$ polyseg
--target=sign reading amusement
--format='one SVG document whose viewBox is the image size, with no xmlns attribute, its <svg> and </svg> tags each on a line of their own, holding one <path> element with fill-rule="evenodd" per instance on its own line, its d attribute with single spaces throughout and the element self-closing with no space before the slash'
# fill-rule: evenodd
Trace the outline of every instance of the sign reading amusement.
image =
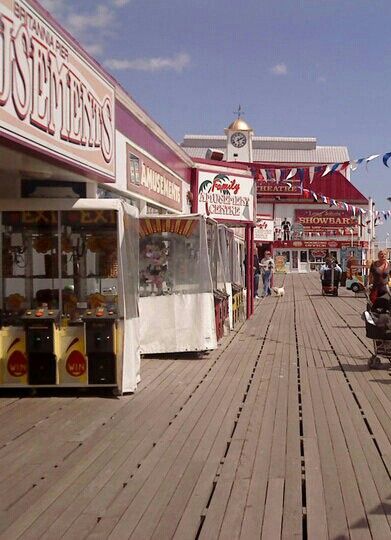
<svg viewBox="0 0 391 540">
<path fill-rule="evenodd" d="M 148 198 L 155 202 L 175 210 L 182 211 L 182 181 L 152 159 L 146 156 L 144 152 L 127 143 L 126 145 L 127 185 L 128 190 Z"/>
<path fill-rule="evenodd" d="M 114 89 L 111 83 L 69 42 L 37 11 L 24 0 L 0 0 L 0 135 L 7 136 L 80 167 L 87 172 L 91 171 L 110 181 L 115 177 L 115 148 Z"/>
<path fill-rule="evenodd" d="M 200 214 L 205 214 L 219 221 L 227 222 L 232 221 L 247 223 L 254 223 L 255 214 L 254 209 L 255 197 L 255 188 L 254 181 L 252 177 L 239 176 L 235 175 L 217 174 L 215 172 L 199 171 L 198 182 L 198 210 Z"/>
</svg>

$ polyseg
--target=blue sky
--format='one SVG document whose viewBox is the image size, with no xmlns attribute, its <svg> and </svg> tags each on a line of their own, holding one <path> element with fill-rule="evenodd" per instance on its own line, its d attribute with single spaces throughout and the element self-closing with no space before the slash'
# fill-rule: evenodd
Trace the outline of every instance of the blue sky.
<svg viewBox="0 0 391 540">
<path fill-rule="evenodd" d="M 391 0 L 204 0 L 45 0 L 41 1 L 55 16 L 115 77 L 141 106 L 178 142 L 186 134 L 221 134 L 234 117 L 233 112 L 241 104 L 247 120 L 258 136 L 316 136 L 320 145 L 347 145 L 352 159 L 391 151 L 391 115 L 388 109 L 391 78 Z M 363 193 L 375 197 L 378 209 L 388 209 L 390 205 L 386 199 L 391 193 L 391 169 L 385 168 L 380 158 L 352 173 L 352 180 Z M 378 228 L 379 237 L 391 231 L 389 223 Z"/>
</svg>

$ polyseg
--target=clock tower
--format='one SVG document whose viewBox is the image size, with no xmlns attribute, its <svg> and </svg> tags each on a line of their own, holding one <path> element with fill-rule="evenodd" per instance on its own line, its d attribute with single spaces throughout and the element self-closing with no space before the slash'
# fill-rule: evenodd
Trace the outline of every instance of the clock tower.
<svg viewBox="0 0 391 540">
<path fill-rule="evenodd" d="M 242 113 L 240 106 L 237 112 L 238 118 L 233 122 L 225 130 L 227 137 L 227 161 L 252 162 L 253 158 L 252 151 L 252 143 L 253 131 L 251 127 L 240 117 Z"/>
</svg>

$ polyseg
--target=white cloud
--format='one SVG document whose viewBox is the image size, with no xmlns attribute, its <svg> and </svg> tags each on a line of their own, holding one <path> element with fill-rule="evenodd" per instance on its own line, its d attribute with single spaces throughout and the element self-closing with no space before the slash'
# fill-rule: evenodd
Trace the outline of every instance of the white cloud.
<svg viewBox="0 0 391 540">
<path fill-rule="evenodd" d="M 113 4 L 118 7 L 122 7 L 129 3 L 131 1 L 129 0 L 113 0 Z"/>
<path fill-rule="evenodd" d="M 41 0 L 41 3 L 45 9 L 47 9 L 50 13 L 54 15 L 58 15 L 62 13 L 64 9 L 65 5 L 65 0 Z"/>
<path fill-rule="evenodd" d="M 110 27 L 114 22 L 115 18 L 114 13 L 106 6 L 101 4 L 97 6 L 95 13 L 83 14 L 72 13 L 67 18 L 67 25 L 70 30 L 75 33 L 80 34 L 90 29 L 105 29 Z"/>
<path fill-rule="evenodd" d="M 88 44 L 85 44 L 84 47 L 85 49 L 91 56 L 100 55 L 103 53 L 103 48 L 102 44 L 98 43 L 92 43 Z"/>
<path fill-rule="evenodd" d="M 279 76 L 286 75 L 288 71 L 287 68 L 286 64 L 282 63 L 278 64 L 277 64 L 271 68 L 271 72 L 275 75 Z"/>
<path fill-rule="evenodd" d="M 114 70 L 133 70 L 148 71 L 152 72 L 164 70 L 173 70 L 179 72 L 184 71 L 182 70 L 190 64 L 190 56 L 185 53 L 181 53 L 171 58 L 164 58 L 160 57 L 154 58 L 149 58 L 130 60 L 122 59 L 108 59 L 105 63 L 106 66 Z"/>
</svg>

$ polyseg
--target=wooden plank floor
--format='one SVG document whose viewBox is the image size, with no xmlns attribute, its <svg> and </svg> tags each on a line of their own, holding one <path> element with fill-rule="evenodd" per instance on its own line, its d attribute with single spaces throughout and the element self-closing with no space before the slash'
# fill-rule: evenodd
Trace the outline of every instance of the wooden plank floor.
<svg viewBox="0 0 391 540">
<path fill-rule="evenodd" d="M 0 395 L 0 477 L 3 487 L 0 497 L 0 538 L 5 540 L 24 539 L 174 539 L 181 540 L 220 539 L 386 539 L 391 538 L 391 379 L 387 359 L 378 371 L 368 371 L 367 362 L 372 353 L 372 342 L 366 338 L 361 317 L 366 301 L 341 288 L 339 298 L 321 296 L 318 275 L 277 276 L 276 282 L 285 286 L 285 297 L 258 300 L 254 317 L 225 338 L 217 350 L 203 357 L 151 358 L 142 361 L 142 382 L 136 394 L 119 398 L 95 395 L 26 396 L 8 393 Z"/>
</svg>

